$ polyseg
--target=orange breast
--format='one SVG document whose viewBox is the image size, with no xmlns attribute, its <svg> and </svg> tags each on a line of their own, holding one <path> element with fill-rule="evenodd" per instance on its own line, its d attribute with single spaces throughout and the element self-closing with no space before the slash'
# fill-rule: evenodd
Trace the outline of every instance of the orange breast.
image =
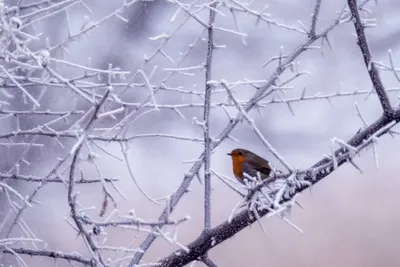
<svg viewBox="0 0 400 267">
<path fill-rule="evenodd" d="M 239 179 L 243 179 L 243 167 L 244 161 L 238 160 L 237 159 L 235 160 L 234 158 L 233 163 L 233 170 L 235 177 Z"/>
</svg>

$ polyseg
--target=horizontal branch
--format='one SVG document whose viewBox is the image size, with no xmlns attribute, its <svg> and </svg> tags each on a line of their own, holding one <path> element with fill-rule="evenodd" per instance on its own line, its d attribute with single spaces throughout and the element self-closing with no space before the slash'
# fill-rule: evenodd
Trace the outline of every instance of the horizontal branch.
<svg viewBox="0 0 400 267">
<path fill-rule="evenodd" d="M 58 177 L 46 179 L 45 177 L 38 177 L 29 175 L 9 174 L 1 174 L 0 172 L 0 181 L 3 180 L 17 180 L 31 182 L 36 182 L 40 183 L 44 182 L 49 183 L 64 183 L 64 181 Z M 76 182 L 74 183 L 83 184 L 87 184 L 98 183 L 102 181 L 99 179 L 79 179 L 74 181 Z M 112 182 L 119 181 L 119 179 L 115 178 L 104 178 L 105 183 L 106 182 Z"/>
<path fill-rule="evenodd" d="M 10 110 L 0 109 L 0 114 L 3 114 L 17 116 L 23 116 L 21 115 L 32 116 L 36 115 L 39 116 L 59 116 L 76 115 L 80 115 L 84 114 L 84 110 L 58 111 L 52 111 L 48 110 L 44 111 L 27 110 L 23 111 L 14 110 Z"/>
<path fill-rule="evenodd" d="M 3 253 L 13 254 L 15 253 L 19 254 L 32 256 L 47 257 L 57 259 L 63 259 L 69 261 L 75 261 L 80 263 L 86 266 L 90 266 L 94 267 L 96 266 L 96 262 L 92 260 L 86 259 L 81 256 L 78 255 L 68 254 L 56 251 L 40 250 L 35 250 L 23 248 L 12 248 L 4 246 L 0 246 L 0 250 L 1 249 Z"/>
<path fill-rule="evenodd" d="M 96 227 L 109 227 L 130 226 L 137 226 L 138 228 L 141 226 L 160 227 L 166 225 L 177 225 L 184 222 L 188 220 L 188 217 L 183 218 L 178 220 L 173 220 L 157 221 L 153 222 L 144 220 L 139 218 L 131 219 L 127 219 L 124 221 L 117 221 L 97 222 L 91 221 L 91 220 L 85 217 L 78 216 L 78 220 L 79 219 L 86 224 L 98 226 Z"/>
<path fill-rule="evenodd" d="M 89 140 L 107 142 L 127 142 L 135 139 L 146 138 L 166 138 L 196 142 L 203 142 L 203 140 L 199 138 L 195 137 L 179 136 L 179 135 L 159 133 L 150 133 L 148 134 L 139 134 L 129 137 L 108 137 L 93 135 L 88 135 L 86 139 Z M 73 130 L 67 131 L 47 131 L 35 129 L 29 130 L 21 130 L 15 131 L 0 135 L 0 139 L 5 139 L 17 136 L 43 136 L 57 138 L 77 138 L 77 131 L 71 131 Z M 9 144 L 12 145 L 12 143 Z"/>
</svg>

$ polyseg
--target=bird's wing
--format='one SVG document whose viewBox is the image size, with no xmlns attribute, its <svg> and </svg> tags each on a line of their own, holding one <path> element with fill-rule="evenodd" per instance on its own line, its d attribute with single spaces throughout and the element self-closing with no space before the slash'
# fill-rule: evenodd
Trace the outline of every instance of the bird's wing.
<svg viewBox="0 0 400 267">
<path fill-rule="evenodd" d="M 246 163 L 244 165 L 244 169 L 242 170 L 252 176 L 256 176 L 257 172 L 260 172 L 261 175 L 266 177 L 262 177 L 263 179 L 267 177 L 268 177 L 271 171 L 271 168 L 266 160 L 261 159 L 261 160 L 248 159 Z"/>
</svg>

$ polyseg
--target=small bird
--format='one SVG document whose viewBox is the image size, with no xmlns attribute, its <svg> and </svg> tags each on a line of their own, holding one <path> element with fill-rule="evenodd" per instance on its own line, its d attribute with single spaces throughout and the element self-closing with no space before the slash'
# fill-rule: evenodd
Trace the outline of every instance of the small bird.
<svg viewBox="0 0 400 267">
<path fill-rule="evenodd" d="M 245 149 L 238 148 L 231 151 L 231 153 L 227 153 L 232 159 L 233 168 L 233 172 L 238 181 L 244 184 L 244 179 L 245 177 L 243 173 L 247 173 L 250 177 L 257 177 L 257 172 L 259 172 L 262 180 L 268 178 L 271 172 L 271 168 L 268 161 L 261 157 L 250 151 Z"/>
</svg>

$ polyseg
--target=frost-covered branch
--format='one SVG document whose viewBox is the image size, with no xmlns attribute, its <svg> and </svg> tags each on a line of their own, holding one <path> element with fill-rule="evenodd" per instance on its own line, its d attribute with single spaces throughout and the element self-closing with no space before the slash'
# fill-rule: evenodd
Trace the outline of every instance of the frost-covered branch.
<svg viewBox="0 0 400 267">
<path fill-rule="evenodd" d="M 243 229 L 257 221 L 257 217 L 253 211 L 245 210 L 235 216 L 229 221 L 227 221 L 211 229 L 209 232 L 202 234 L 195 240 L 186 246 L 190 249 L 190 253 L 180 250 L 173 253 L 159 262 L 160 266 L 167 267 L 167 266 L 176 267 L 183 266 L 203 255 L 214 247 L 228 239 Z M 311 186 L 317 183 L 330 174 L 336 169 L 333 166 L 332 159 L 328 159 L 324 158 L 315 164 L 306 171 L 303 171 L 305 175 L 303 179 L 309 183 L 309 185 L 302 184 L 298 184 L 290 190 L 290 193 L 282 198 L 280 204 L 288 202 L 297 194 L 302 192 Z M 392 118 L 383 116 L 369 126 L 364 130 L 358 133 L 347 142 L 348 145 L 354 147 L 362 146 L 362 148 L 367 147 L 365 143 L 371 136 L 375 136 L 379 137 L 387 133 L 391 127 L 400 121 L 400 109 L 397 109 Z M 348 152 L 347 148 L 342 147 L 334 152 L 336 158 L 338 167 L 347 162 L 348 157 L 340 157 Z M 269 209 L 263 209 L 257 212 L 260 218 L 270 213 L 273 208 Z"/>
<path fill-rule="evenodd" d="M 365 33 L 365 26 L 362 21 L 359 13 L 358 8 L 357 0 L 348 0 L 348 5 L 351 12 L 352 18 L 356 32 L 357 36 L 357 42 L 360 48 L 364 61 L 366 67 L 370 77 L 371 81 L 376 92 L 382 107 L 383 111 L 386 116 L 392 116 L 393 110 L 389 99 L 386 91 L 374 62 L 373 62 L 371 54 Z"/>
<path fill-rule="evenodd" d="M 3 180 L 18 180 L 26 182 L 30 182 L 41 183 L 45 182 L 48 183 L 64 183 L 64 182 L 60 177 L 50 178 L 46 179 L 45 177 L 39 177 L 28 175 L 7 174 L 1 174 L 0 172 L 0 181 Z M 87 184 L 98 183 L 102 181 L 100 179 L 90 178 L 87 179 L 82 177 L 79 179 L 75 180 L 75 183 L 80 184 Z M 109 182 L 115 182 L 119 180 L 118 178 L 104 178 L 104 181 Z"/>
<path fill-rule="evenodd" d="M 291 53 L 280 60 L 279 64 L 266 81 L 267 81 L 263 86 L 259 87 L 255 94 L 252 96 L 244 107 L 244 111 L 247 113 L 257 106 L 260 101 L 275 91 L 274 87 L 277 80 L 283 72 L 292 67 L 294 61 L 303 53 L 308 50 L 315 41 L 326 37 L 330 31 L 343 22 L 343 20 L 350 17 L 350 13 L 342 11 L 334 22 L 324 30 L 314 36 L 310 36 Z M 187 190 L 192 180 L 198 173 L 203 164 L 205 154 L 204 152 L 197 158 L 199 159 L 185 175 L 179 187 L 173 195 L 167 209 L 163 211 L 158 220 L 162 220 L 175 209 L 175 207 Z M 211 150 L 215 149 L 220 144 L 229 136 L 231 132 L 241 120 L 243 114 L 238 114 L 235 118 L 231 118 L 227 125 L 215 139 L 216 141 L 212 143 Z M 156 238 L 155 234 L 150 234 L 140 246 L 141 251 L 146 251 L 152 244 Z M 140 262 L 144 254 L 143 252 L 137 252 L 134 256 L 129 266 L 131 267 Z M 209 83 L 215 85 L 220 83 L 214 81 L 209 81 Z M 190 13 L 189 9 L 181 7 L 184 9 L 186 13 Z M 369 1 L 365 1 L 359 6 L 362 6 Z M 194 17 L 193 13 L 188 15 Z"/>
<path fill-rule="evenodd" d="M 0 133 L 0 152 L 4 155 L 0 172 L 0 218 L 0 262 L 30 266 L 39 256 L 81 266 L 182 266 L 192 261 L 198 261 L 207 266 L 219 266 L 209 256 L 208 251 L 256 221 L 265 233 L 263 217 L 279 216 L 295 230 L 303 231 L 286 217 L 295 205 L 299 205 L 296 196 L 347 162 L 356 168 L 355 157 L 367 148 L 372 148 L 376 165 L 379 166 L 377 147 L 380 136 L 386 133 L 398 134 L 393 128 L 400 120 L 400 111 L 391 109 L 389 98 L 400 92 L 400 86 L 383 87 L 377 70 L 389 71 L 399 81 L 395 54 L 389 51 L 389 62 L 373 62 L 364 31 L 365 27 L 375 24 L 374 20 L 363 19 L 359 14 L 368 1 L 348 1 L 350 10 L 343 9 L 335 15 L 330 23 L 320 17 L 335 11 L 324 8 L 330 1 L 311 0 L 306 22 L 288 20 L 267 6 L 262 0 L 140 1 L 134 0 L 116 1 L 48 0 L 29 3 L 8 1 L 9 5 L 0 4 L 0 118 L 2 125 Z M 362 128 L 348 143 L 337 137 L 329 137 L 331 148 L 318 163 L 307 169 L 296 169 L 296 162 L 283 157 L 284 153 L 260 124 L 271 122 L 262 119 L 256 124 L 252 116 L 256 111 L 263 115 L 271 111 L 276 121 L 275 108 L 287 107 L 292 114 L 298 116 L 295 107 L 324 101 L 341 104 L 345 99 L 367 97 L 377 94 L 385 114 L 373 124 L 361 105 L 354 110 L 361 120 Z M 302 62 L 315 51 L 322 51 L 332 31 L 349 22 L 354 22 L 358 40 L 372 83 L 372 88 L 336 90 L 330 91 L 323 84 L 318 87 L 303 85 L 314 77 Z M 221 172 L 211 156 L 221 144 L 229 146 L 231 141 L 240 142 L 244 148 L 254 140 L 241 138 L 241 131 L 235 131 L 244 120 L 266 149 L 285 170 L 281 171 L 272 166 L 271 176 L 265 180 L 247 175 L 243 184 Z M 191 212 L 175 219 L 173 213 L 185 194 L 198 189 L 192 183 L 197 177 L 204 187 L 204 201 L 190 203 L 195 211 L 204 209 L 204 229 L 198 237 L 187 246 L 181 240 L 183 224 L 189 223 Z M 218 179 L 240 199 L 225 223 L 212 227 L 212 179 Z M 181 172 L 181 182 L 175 191 L 161 187 L 178 182 L 168 171 L 169 161 L 185 163 L 188 168 Z M 165 258 L 160 254 L 151 259 L 151 247 L 158 238 L 178 251 Z M 271 27 L 274 34 L 266 36 L 284 40 L 278 45 L 254 46 L 254 38 L 263 42 L 266 34 L 254 25 Z M 37 230 L 42 218 L 59 220 L 45 232 Z M 196 158 L 183 158 L 174 151 L 175 146 L 187 152 L 199 151 Z M 55 250 L 51 239 L 53 231 L 64 240 Z M 253 63 L 249 61 L 254 48 L 263 50 Z M 73 253 L 64 253 L 71 244 L 77 249 Z M 151 209 L 163 211 L 159 217 Z M 74 233 L 69 240 L 66 229 Z M 201 177 L 204 169 L 204 184 Z"/>
<path fill-rule="evenodd" d="M 75 169 L 77 164 L 77 160 L 85 139 L 89 131 L 92 126 L 97 120 L 100 109 L 108 97 L 111 90 L 107 90 L 102 99 L 96 105 L 93 110 L 93 114 L 87 124 L 83 130 L 84 131 L 82 135 L 77 142 L 72 148 L 70 152 L 72 156 L 72 160 L 69 173 L 68 190 L 68 203 L 71 210 L 71 216 L 75 223 L 78 228 L 78 233 L 84 236 L 88 249 L 90 250 L 94 258 L 100 265 L 105 267 L 106 265 L 102 255 L 99 252 L 97 246 L 95 242 L 91 236 L 83 226 L 79 218 L 79 214 L 77 202 L 77 196 L 74 189 L 75 185 L 75 181 L 74 177 L 75 173 Z"/>
<path fill-rule="evenodd" d="M 29 249 L 23 248 L 17 248 L 5 246 L 0 245 L 0 249 L 1 249 L 5 252 L 3 253 L 11 254 L 30 255 L 28 256 L 45 257 L 52 258 L 56 260 L 61 259 L 74 262 L 83 264 L 85 266 L 90 266 L 94 267 L 97 265 L 96 264 L 93 260 L 84 258 L 82 256 L 74 254 L 69 254 L 58 251 L 40 250 Z"/>
<path fill-rule="evenodd" d="M 310 34 L 311 36 L 315 35 L 316 30 L 316 26 L 319 13 L 322 0 L 316 0 L 316 2 L 313 14 L 312 13 L 311 25 Z"/>
<path fill-rule="evenodd" d="M 206 231 L 211 228 L 211 175 L 210 171 L 211 159 L 210 160 L 211 152 L 211 147 L 210 124 L 210 109 L 212 90 L 212 86 L 207 82 L 211 80 L 212 68 L 212 63 L 214 48 L 214 37 L 213 39 L 214 31 L 214 25 L 216 13 L 214 9 L 216 8 L 216 2 L 211 5 L 213 9 L 210 12 L 208 24 L 207 35 L 207 52 L 205 68 L 206 68 L 205 79 L 205 90 L 204 113 L 204 179 L 204 230 Z"/>
<path fill-rule="evenodd" d="M 240 116 L 242 116 L 246 119 L 249 124 L 251 128 L 270 152 L 290 171 L 292 171 L 292 169 L 285 159 L 279 154 L 265 138 L 254 122 L 249 116 L 231 90 L 227 84 L 225 80 L 221 81 L 221 85 L 225 88 L 230 99 L 232 100 L 239 112 Z"/>
</svg>

